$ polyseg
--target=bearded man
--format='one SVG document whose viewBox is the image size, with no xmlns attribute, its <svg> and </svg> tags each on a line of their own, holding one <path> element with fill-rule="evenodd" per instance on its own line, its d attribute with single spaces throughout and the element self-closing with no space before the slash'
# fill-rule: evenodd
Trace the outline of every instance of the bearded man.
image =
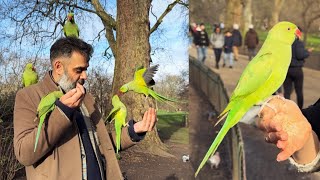
<svg viewBox="0 0 320 180">
<path fill-rule="evenodd" d="M 92 46 L 81 40 L 75 37 L 60 38 L 53 44 L 50 50 L 50 59 L 52 68 L 39 83 L 30 86 L 22 89 L 16 94 L 16 98 L 14 110 L 14 149 L 16 157 L 20 163 L 24 165 L 26 171 L 27 179 L 38 180 L 50 179 L 55 180 L 86 179 L 91 180 L 114 179 L 123 179 L 123 177 L 116 157 L 113 145 L 115 141 L 115 133 L 108 133 L 96 104 L 92 95 L 86 92 L 83 84 L 87 78 L 87 70 L 90 58 L 93 52 Z M 143 138 L 147 131 L 151 131 L 155 125 L 156 119 L 156 114 L 154 108 L 149 108 L 145 113 L 142 120 L 136 123 L 132 120 L 128 121 L 128 126 L 122 129 L 121 140 L 121 149 L 125 149 L 135 144 Z M 34 153 L 34 147 L 39 119 L 37 116 L 37 108 L 42 97 L 56 90 L 64 91 L 64 95 L 59 99 L 55 101 L 55 108 L 47 117 L 41 131 L 36 151 Z"/>
</svg>

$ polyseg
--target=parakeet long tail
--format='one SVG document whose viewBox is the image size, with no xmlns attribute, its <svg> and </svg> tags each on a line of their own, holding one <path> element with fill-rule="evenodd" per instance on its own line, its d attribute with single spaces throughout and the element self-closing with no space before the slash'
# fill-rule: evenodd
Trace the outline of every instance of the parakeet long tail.
<svg viewBox="0 0 320 180">
<path fill-rule="evenodd" d="M 226 117 L 227 117 L 229 111 L 227 112 L 225 112 L 225 113 L 218 116 L 219 119 L 218 120 L 215 124 L 214 126 L 218 126 L 216 125 L 218 124 Z"/>
<path fill-rule="evenodd" d="M 210 147 L 208 151 L 200 164 L 195 174 L 195 178 L 197 176 L 200 170 L 205 164 L 210 157 L 212 153 L 213 155 L 216 151 L 218 147 L 229 130 L 230 129 L 229 127 L 225 127 L 225 124 L 219 132 L 214 141 Z"/>
<path fill-rule="evenodd" d="M 225 115 L 228 115 L 226 120 L 218 134 L 207 152 L 204 158 L 200 164 L 195 174 L 195 178 L 196 177 L 200 170 L 202 168 L 209 158 L 211 154 L 214 154 L 222 141 L 229 130 L 231 128 L 236 124 L 237 124 L 251 106 L 251 104 L 245 103 L 242 102 L 244 101 L 239 101 L 234 103 L 233 107 L 231 107 L 231 110 Z"/>
<path fill-rule="evenodd" d="M 39 123 L 36 136 L 36 140 L 34 148 L 34 153 L 36 150 L 36 149 L 38 142 L 41 130 L 43 123 Z M 46 115 L 42 115 L 40 118 L 40 122 L 44 122 L 45 117 L 44 116 Z"/>
<path fill-rule="evenodd" d="M 149 93 L 152 97 L 161 102 L 169 101 L 170 102 L 179 102 L 179 101 L 174 99 L 168 98 L 159 94 L 154 91 L 150 89 L 149 88 Z"/>
</svg>

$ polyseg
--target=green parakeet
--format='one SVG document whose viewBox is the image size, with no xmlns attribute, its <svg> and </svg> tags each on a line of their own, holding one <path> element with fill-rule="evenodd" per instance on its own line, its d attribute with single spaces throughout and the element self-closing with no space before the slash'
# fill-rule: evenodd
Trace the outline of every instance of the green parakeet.
<svg viewBox="0 0 320 180">
<path fill-rule="evenodd" d="M 25 69 L 22 76 L 22 82 L 24 87 L 31 86 L 29 85 L 36 84 L 38 81 L 38 75 L 32 63 L 27 63 L 27 66 L 26 64 Z"/>
<path fill-rule="evenodd" d="M 37 116 L 40 118 L 37 131 L 36 140 L 34 148 L 34 153 L 36 150 L 36 149 L 38 142 L 42 126 L 46 117 L 48 114 L 49 113 L 54 110 L 55 106 L 55 101 L 62 96 L 63 96 L 63 93 L 60 91 L 56 91 L 49 93 L 49 94 L 42 98 L 38 106 L 37 111 Z"/>
<path fill-rule="evenodd" d="M 126 93 L 128 91 L 133 91 L 137 93 L 144 94 L 147 98 L 149 95 L 151 96 L 156 100 L 162 102 L 170 101 L 171 102 L 177 102 L 177 100 L 171 99 L 163 96 L 157 93 L 148 87 L 155 84 L 153 77 L 158 68 L 159 64 L 148 68 L 140 67 L 135 71 L 134 78 L 134 80 L 127 83 L 120 88 L 120 92 L 122 93 Z"/>
<path fill-rule="evenodd" d="M 64 34 L 66 37 L 70 37 L 72 36 L 78 38 L 79 38 L 79 29 L 76 23 L 75 22 L 74 17 L 74 13 L 68 13 L 67 19 L 68 18 L 63 27 L 64 33 Z"/>
<path fill-rule="evenodd" d="M 278 22 L 269 32 L 267 38 L 257 55 L 250 62 L 244 70 L 235 89 L 232 94 L 229 103 L 223 112 L 219 116 L 219 121 L 226 117 L 225 122 L 205 156 L 197 170 L 195 176 L 197 175 L 208 159 L 216 150 L 229 130 L 232 127 L 239 122 L 239 121 L 253 105 L 263 101 L 270 96 L 281 86 L 285 79 L 291 59 L 291 46 L 297 36 L 294 35 L 300 36 L 301 34 L 297 26 L 289 22 Z"/>
<path fill-rule="evenodd" d="M 115 120 L 114 125 L 115 123 L 116 141 L 116 152 L 118 153 L 119 149 L 120 150 L 121 132 L 122 127 L 126 126 L 126 121 L 127 111 L 126 107 L 120 100 L 118 96 L 119 95 L 114 95 L 112 99 L 112 102 L 113 108 L 109 114 L 106 120 L 110 122 L 110 121 Z"/>
</svg>

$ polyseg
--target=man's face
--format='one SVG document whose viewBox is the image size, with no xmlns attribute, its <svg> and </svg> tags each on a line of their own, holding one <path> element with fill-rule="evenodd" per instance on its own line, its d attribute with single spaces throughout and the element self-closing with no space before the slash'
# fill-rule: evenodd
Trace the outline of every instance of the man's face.
<svg viewBox="0 0 320 180">
<path fill-rule="evenodd" d="M 200 26 L 201 30 L 204 30 L 206 28 L 204 27 L 206 26 L 202 25 Z"/>
<path fill-rule="evenodd" d="M 62 89 L 67 92 L 76 87 L 76 83 L 82 81 L 84 84 L 84 80 L 88 79 L 87 78 L 87 76 L 86 72 L 89 65 L 89 64 L 84 57 L 84 56 L 77 52 L 73 52 L 71 57 L 69 58 L 65 58 L 64 61 L 63 69 L 64 71 L 60 78 L 58 82 Z"/>
</svg>

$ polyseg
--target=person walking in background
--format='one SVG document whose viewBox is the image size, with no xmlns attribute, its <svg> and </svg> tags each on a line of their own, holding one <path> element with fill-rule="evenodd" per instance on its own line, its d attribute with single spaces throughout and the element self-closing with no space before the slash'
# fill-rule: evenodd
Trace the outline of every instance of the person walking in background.
<svg viewBox="0 0 320 180">
<path fill-rule="evenodd" d="M 189 35 L 188 33 L 189 41 L 189 48 L 191 48 L 191 47 L 194 42 L 195 33 L 198 31 L 196 31 L 197 25 L 196 23 L 191 23 L 191 25 L 189 25 Z"/>
<path fill-rule="evenodd" d="M 286 78 L 283 85 L 284 89 L 284 96 L 286 99 L 290 99 L 290 96 L 292 92 L 292 85 L 294 85 L 295 90 L 297 97 L 297 103 L 300 109 L 302 109 L 303 105 L 304 98 L 303 97 L 303 80 L 304 78 L 302 68 L 305 60 L 304 59 L 308 57 L 310 52 L 314 49 L 311 48 L 307 50 L 306 50 L 302 41 L 301 42 L 299 38 L 297 38 L 292 45 L 292 57 L 291 61 Z M 302 30 L 299 26 L 299 28 L 302 33 Z"/>
<path fill-rule="evenodd" d="M 233 68 L 233 52 L 232 54 L 233 41 L 232 32 L 231 34 L 230 30 L 226 30 L 224 40 L 224 55 L 223 59 L 224 59 L 223 67 L 227 66 L 226 65 L 226 61 L 229 60 L 229 68 Z"/>
<path fill-rule="evenodd" d="M 224 45 L 224 36 L 221 32 L 220 26 L 215 26 L 214 31 L 211 35 L 210 40 L 211 44 L 212 44 L 215 56 L 216 66 L 217 69 L 219 69 L 219 62 L 221 57 L 222 51 L 222 49 Z"/>
<path fill-rule="evenodd" d="M 204 23 L 202 23 L 201 22 L 200 27 L 197 27 L 197 31 L 195 35 L 195 39 L 194 41 L 197 48 L 198 60 L 202 62 L 204 62 L 206 58 L 207 50 L 208 45 L 209 47 L 209 40 L 207 32 L 206 32 Z"/>
<path fill-rule="evenodd" d="M 242 38 L 241 34 L 239 30 L 239 26 L 238 24 L 234 24 L 233 27 L 232 35 L 233 39 L 233 46 L 232 48 L 235 60 L 237 61 L 239 57 L 239 50 L 238 48 L 242 46 Z"/>
<path fill-rule="evenodd" d="M 249 26 L 249 30 L 247 32 L 245 36 L 245 46 L 247 46 L 248 50 L 248 55 L 250 61 L 256 54 L 256 48 L 259 42 L 258 34 L 256 32 L 253 28 L 253 26 L 251 23 Z"/>
</svg>

